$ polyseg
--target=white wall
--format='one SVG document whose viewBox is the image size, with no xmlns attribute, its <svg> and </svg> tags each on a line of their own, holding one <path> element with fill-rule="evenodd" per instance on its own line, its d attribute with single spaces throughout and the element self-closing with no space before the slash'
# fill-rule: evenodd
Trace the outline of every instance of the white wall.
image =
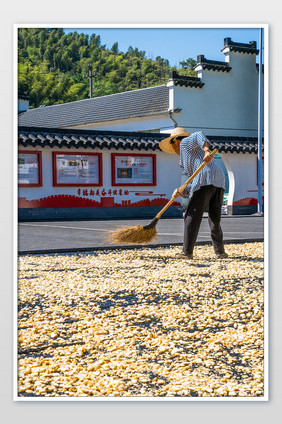
<svg viewBox="0 0 282 424">
<path fill-rule="evenodd" d="M 173 124 L 169 117 L 169 113 L 163 114 L 153 115 L 145 117 L 124 119 L 112 121 L 108 121 L 83 125 L 74 126 L 69 128 L 77 129 L 94 130 L 122 131 L 149 131 L 147 130 L 158 132 L 163 128 Z"/>
<path fill-rule="evenodd" d="M 94 149 L 63 149 L 46 147 L 43 149 L 33 149 L 29 147 L 20 149 L 23 151 L 42 150 L 42 173 L 43 187 L 19 187 L 18 194 L 20 198 L 26 198 L 26 200 L 37 200 L 56 195 L 72 195 L 90 199 L 100 202 L 102 190 L 117 189 L 122 188 L 123 194 L 117 194 L 114 198 L 115 203 L 121 204 L 124 201 L 130 200 L 132 203 L 147 199 L 152 200 L 159 198 L 169 200 L 175 188 L 180 186 L 182 173 L 179 164 L 179 158 L 177 155 L 169 154 L 159 151 L 122 150 Z M 103 175 L 103 185 L 100 187 L 94 187 L 95 191 L 99 188 L 101 193 L 92 197 L 89 192 L 91 187 L 53 187 L 53 180 L 52 156 L 53 151 L 64 153 L 64 151 L 78 153 L 102 153 Z M 111 179 L 111 153 L 145 154 L 156 153 L 156 186 L 131 186 L 113 187 Z M 228 206 L 232 206 L 236 202 L 246 199 L 257 199 L 257 154 L 222 153 L 221 156 L 227 169 L 229 178 L 229 183 Z M 149 191 L 153 192 L 151 196 L 143 195 L 137 195 L 136 192 L 143 192 Z M 88 195 L 83 194 L 84 188 L 88 188 Z M 125 189 L 130 192 L 126 195 L 124 193 Z M 80 188 L 81 194 L 77 193 Z"/>
<path fill-rule="evenodd" d="M 257 155 L 248 153 L 244 154 L 232 153 L 222 153 L 221 156 L 227 169 L 229 178 L 229 188 L 228 205 L 231 206 L 235 202 L 251 198 L 256 200 L 258 196 L 257 173 Z"/>
<path fill-rule="evenodd" d="M 214 71 L 199 70 L 198 75 L 205 84 L 202 89 L 181 87 L 170 87 L 170 100 L 169 109 L 181 109 L 181 111 L 172 115 L 178 126 L 183 126 L 190 132 L 201 130 L 210 135 L 257 137 L 257 127 L 258 75 L 255 64 L 256 55 L 232 52 L 226 54 L 225 60 L 230 63 L 231 69 L 230 73 Z M 252 197 L 257 198 L 256 164 L 257 155 L 230 153 L 221 155 L 228 171 L 230 185 L 228 202 L 229 206 L 241 199 Z M 77 126 L 72 128 L 93 129 L 116 131 L 154 131 L 164 133 L 168 133 L 174 128 L 174 124 L 167 113 L 143 117 L 103 122 Z M 161 152 L 152 152 L 157 154 L 157 186 L 149 189 L 155 193 L 164 193 L 169 200 L 175 187 L 180 187 L 181 173 L 178 163 L 178 157 Z M 52 187 L 51 149 L 45 148 L 43 152 L 43 174 L 44 188 L 20 188 L 19 195 L 28 199 L 48 196 L 55 193 L 62 194 L 76 194 L 77 188 L 71 187 Z M 93 152 L 98 151 L 103 153 L 104 186 L 107 191 L 111 186 L 111 171 L 110 153 L 107 149 L 99 150 L 84 150 Z M 132 195 L 122 198 L 118 200 L 128 200 L 137 201 L 136 196 Z M 137 150 L 128 153 L 143 153 Z"/>
<path fill-rule="evenodd" d="M 222 61 L 229 62 L 231 68 L 230 72 L 226 72 L 210 70 L 202 70 L 202 66 L 198 66 L 198 75 L 204 83 L 203 88 L 197 88 L 173 86 L 169 82 L 169 110 L 181 109 L 181 111 L 172 115 L 178 125 L 188 128 L 191 132 L 202 130 L 210 135 L 237 136 L 257 137 L 258 91 L 258 73 L 256 69 L 256 55 L 233 52 L 231 53 L 222 54 Z M 126 131 L 165 131 L 175 126 L 168 113 L 158 114 L 139 118 L 135 117 L 126 119 L 79 125 L 72 128 Z"/>
<path fill-rule="evenodd" d="M 176 118 L 178 125 L 188 128 L 192 131 L 202 130 L 211 135 L 232 135 L 256 137 L 257 133 L 258 89 L 258 74 L 255 67 L 256 55 L 237 53 L 232 52 L 228 59 L 232 68 L 229 72 L 225 72 L 210 70 L 202 70 L 200 66 L 198 75 L 205 84 L 202 89 L 192 88 L 175 87 L 174 101 L 175 101 L 174 107 L 182 109 L 180 113 Z"/>
<path fill-rule="evenodd" d="M 150 196 L 150 200 L 161 197 L 158 194 L 166 194 L 162 198 L 169 200 L 171 197 L 174 189 L 180 185 L 181 171 L 178 165 L 178 156 L 174 155 L 169 155 L 163 152 L 157 152 L 150 150 L 146 151 L 132 150 L 126 150 L 90 149 L 63 149 L 46 147 L 43 149 L 33 149 L 29 147 L 20 149 L 23 151 L 28 150 L 42 151 L 42 173 L 43 187 L 19 187 L 19 198 L 25 197 L 28 200 L 33 200 L 55 195 L 77 195 L 78 187 L 53 187 L 52 151 L 63 153 L 64 151 L 84 154 L 97 152 L 102 153 L 103 173 L 103 183 L 102 187 L 95 187 L 95 190 L 100 188 L 100 193 L 103 188 L 107 191 L 114 188 L 133 191 L 152 191 L 155 196 Z M 144 154 L 156 154 L 156 186 L 133 186 L 113 187 L 111 183 L 111 153 Z M 129 193 L 129 195 L 121 195 L 115 196 L 115 201 L 119 203 L 123 200 L 130 200 L 135 203 L 140 200 L 144 200 L 147 196 L 138 196 L 133 193 Z M 94 197 L 80 195 L 80 196 L 99 201 L 100 197 Z M 82 191 L 86 187 L 81 186 Z M 87 187 L 88 191 L 92 187 Z"/>
</svg>

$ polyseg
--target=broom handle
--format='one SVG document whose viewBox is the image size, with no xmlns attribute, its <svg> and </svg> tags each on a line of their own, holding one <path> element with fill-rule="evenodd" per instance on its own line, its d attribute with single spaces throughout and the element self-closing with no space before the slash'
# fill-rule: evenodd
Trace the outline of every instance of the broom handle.
<svg viewBox="0 0 282 424">
<path fill-rule="evenodd" d="M 179 188 L 179 192 L 182 193 L 187 186 L 199 173 L 207 164 L 208 163 L 204 161 L 199 167 L 185 183 Z M 159 219 L 161 216 L 167 209 L 175 200 L 175 199 L 173 196 L 170 200 L 164 207 L 155 217 Z M 219 150 L 215 149 L 211 152 L 210 156 L 213 157 L 218 151 Z"/>
</svg>

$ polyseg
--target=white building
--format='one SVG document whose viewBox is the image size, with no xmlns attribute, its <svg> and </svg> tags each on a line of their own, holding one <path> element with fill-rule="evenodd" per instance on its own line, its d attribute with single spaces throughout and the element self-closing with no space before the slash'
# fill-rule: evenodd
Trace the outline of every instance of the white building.
<svg viewBox="0 0 282 424">
<path fill-rule="evenodd" d="M 74 213 L 74 205 L 93 200 L 99 187 L 104 188 L 104 197 L 98 196 L 100 206 L 95 208 L 90 215 L 99 217 L 107 206 L 110 216 L 130 216 L 143 215 L 154 216 L 157 209 L 170 198 L 174 188 L 180 185 L 181 175 L 177 156 L 163 153 L 158 147 L 158 142 L 176 126 L 184 127 L 190 132 L 202 130 L 210 140 L 213 147 L 217 147 L 228 174 L 228 213 L 233 214 L 256 213 L 257 193 L 257 156 L 258 76 L 258 68 L 256 64 L 256 56 L 258 52 L 255 41 L 245 44 L 233 42 L 226 37 L 222 51 L 224 62 L 208 60 L 202 55 L 197 57 L 197 78 L 179 76 L 171 71 L 168 83 L 160 86 L 120 93 L 97 98 L 21 111 L 18 118 L 19 128 L 19 140 L 22 162 L 27 157 L 24 151 L 39 151 L 42 158 L 42 176 L 41 185 L 23 184 L 19 187 L 19 207 L 25 217 L 32 216 L 37 217 L 52 216 L 52 211 L 58 217 Z M 77 180 L 78 185 L 62 183 L 58 185 L 54 180 L 55 165 L 54 152 L 67 153 L 101 153 L 100 164 L 102 171 L 102 186 L 100 181 L 93 198 L 89 197 L 89 190 Z M 143 155 L 151 180 L 143 184 L 140 175 L 134 190 L 132 184 L 123 185 L 120 181 L 114 181 L 114 159 L 118 164 L 120 149 L 128 156 Z M 77 203 L 69 201 L 69 207 L 60 200 L 67 195 L 82 199 Z M 176 215 L 180 213 L 181 208 L 179 204 L 168 209 L 168 214 Z M 84 216 L 86 212 L 81 209 L 74 216 Z M 112 194 L 118 187 L 120 191 L 113 198 Z M 110 192 L 112 200 L 104 201 Z M 130 179 L 124 177 L 126 182 L 130 184 Z M 137 198 L 142 200 L 137 207 Z M 51 203 L 45 199 L 52 199 Z"/>
</svg>

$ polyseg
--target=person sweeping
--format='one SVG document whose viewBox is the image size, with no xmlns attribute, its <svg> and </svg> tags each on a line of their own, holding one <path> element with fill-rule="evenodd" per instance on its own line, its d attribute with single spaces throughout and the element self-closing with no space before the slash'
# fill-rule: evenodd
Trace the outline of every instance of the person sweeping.
<svg viewBox="0 0 282 424">
<path fill-rule="evenodd" d="M 201 163 L 206 162 L 206 166 L 202 170 L 184 190 L 180 192 L 180 188 L 176 188 L 173 193 L 172 198 L 175 199 L 180 196 L 184 198 L 190 198 L 189 203 L 184 218 L 184 229 L 183 252 L 177 253 L 175 257 L 181 259 L 193 259 L 193 252 L 196 242 L 202 218 L 205 211 L 208 207 L 208 218 L 213 246 L 216 257 L 220 258 L 224 258 L 228 256 L 224 249 L 223 236 L 221 225 L 221 211 L 225 187 L 225 177 L 221 168 L 214 162 L 209 148 L 210 142 L 202 131 L 192 133 L 187 133 L 185 129 L 181 127 L 176 127 L 166 139 L 162 140 L 159 144 L 160 149 L 167 153 L 180 155 L 179 164 L 183 171 L 188 177 L 194 173 Z"/>
<path fill-rule="evenodd" d="M 222 170 L 215 165 L 210 163 L 213 157 L 218 152 L 216 148 L 211 152 L 209 150 L 209 141 L 202 132 L 191 134 L 187 133 L 183 128 L 177 127 L 172 131 L 171 136 L 163 140 L 159 143 L 159 147 L 164 151 L 168 153 L 177 153 L 181 156 L 180 160 L 180 164 L 184 169 L 184 171 L 189 177 L 185 183 L 179 188 L 175 190 L 172 197 L 166 204 L 149 223 L 143 226 L 139 225 L 126 227 L 115 229 L 109 232 L 106 237 L 110 243 L 121 244 L 146 244 L 157 238 L 157 233 L 156 226 L 159 220 L 168 207 L 173 204 L 176 198 L 183 193 L 183 197 L 188 197 L 191 193 L 191 189 L 184 192 L 188 185 L 195 181 L 191 187 L 193 192 L 197 192 L 203 186 L 213 186 L 207 187 L 200 192 L 202 196 L 198 196 L 199 192 L 195 194 L 193 202 L 195 211 L 186 216 L 185 222 L 184 243 L 183 253 L 176 256 L 179 258 L 192 258 L 194 253 L 192 253 L 196 240 L 202 216 L 207 206 L 210 206 L 211 213 L 209 217 L 213 242 L 216 254 L 220 257 L 226 257 L 223 246 L 222 237 L 222 232 L 220 226 L 221 209 L 223 198 L 225 178 Z M 195 177 L 202 173 L 204 168 L 210 166 L 211 170 L 196 180 Z M 187 147 L 186 138 L 190 138 L 191 156 Z M 205 197 L 202 191 L 207 192 Z M 193 149 L 191 142 L 194 140 Z M 213 192 L 215 189 L 217 196 Z"/>
</svg>

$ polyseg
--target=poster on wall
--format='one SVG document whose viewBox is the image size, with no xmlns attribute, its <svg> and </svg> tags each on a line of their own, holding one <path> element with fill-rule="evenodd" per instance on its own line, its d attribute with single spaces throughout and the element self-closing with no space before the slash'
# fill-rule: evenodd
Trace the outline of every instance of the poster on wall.
<svg viewBox="0 0 282 424">
<path fill-rule="evenodd" d="M 152 154 L 142 155 L 112 154 L 112 186 L 123 185 L 156 185 L 156 156 Z"/>
<path fill-rule="evenodd" d="M 78 154 L 74 153 L 63 153 L 53 152 L 53 166 L 54 186 L 98 186 L 102 185 L 101 153 Z"/>
<path fill-rule="evenodd" d="M 41 152 L 26 152 L 20 151 L 18 154 L 18 182 L 19 186 L 42 186 L 41 169 Z"/>
</svg>

